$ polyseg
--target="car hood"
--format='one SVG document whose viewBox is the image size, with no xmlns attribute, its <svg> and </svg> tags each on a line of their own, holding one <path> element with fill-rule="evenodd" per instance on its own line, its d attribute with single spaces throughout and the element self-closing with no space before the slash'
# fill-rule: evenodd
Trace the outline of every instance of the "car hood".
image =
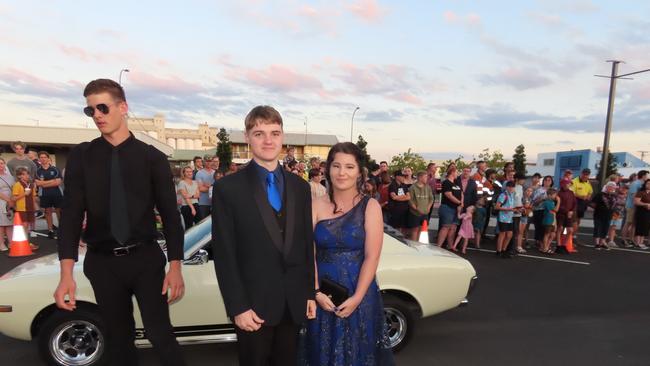
<svg viewBox="0 0 650 366">
<path fill-rule="evenodd" d="M 6 279 L 26 276 L 49 275 L 58 273 L 60 269 L 60 264 L 57 253 L 54 253 L 40 257 L 24 263 L 14 268 L 1 277 L 0 279 Z M 79 255 L 79 261 L 75 265 L 82 265 L 85 253 L 85 249 L 80 248 Z"/>
</svg>

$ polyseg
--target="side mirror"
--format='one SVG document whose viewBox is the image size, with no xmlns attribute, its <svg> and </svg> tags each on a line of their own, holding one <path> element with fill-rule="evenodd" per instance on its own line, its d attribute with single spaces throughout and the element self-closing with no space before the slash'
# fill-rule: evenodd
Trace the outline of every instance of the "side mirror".
<svg viewBox="0 0 650 366">
<path fill-rule="evenodd" d="M 193 256 L 188 259 L 183 261 L 184 266 L 185 265 L 202 265 L 207 263 L 208 261 L 208 252 L 203 249 L 199 249 Z"/>
</svg>

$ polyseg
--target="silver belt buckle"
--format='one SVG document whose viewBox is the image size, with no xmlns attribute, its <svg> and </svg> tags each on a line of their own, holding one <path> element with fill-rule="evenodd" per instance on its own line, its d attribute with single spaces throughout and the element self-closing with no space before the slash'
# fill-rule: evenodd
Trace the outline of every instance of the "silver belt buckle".
<svg viewBox="0 0 650 366">
<path fill-rule="evenodd" d="M 129 254 L 130 252 L 130 247 L 126 246 L 128 247 L 121 247 L 113 248 L 113 252 L 114 256 L 124 256 Z"/>
</svg>

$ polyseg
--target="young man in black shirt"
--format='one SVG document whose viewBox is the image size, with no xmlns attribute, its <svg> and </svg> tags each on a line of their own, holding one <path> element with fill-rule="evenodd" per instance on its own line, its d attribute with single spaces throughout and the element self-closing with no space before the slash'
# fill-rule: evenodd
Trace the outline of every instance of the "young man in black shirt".
<svg viewBox="0 0 650 366">
<path fill-rule="evenodd" d="M 181 270 L 181 260 L 183 256 L 183 238 L 171 170 L 164 154 L 152 146 L 135 139 L 128 129 L 126 119 L 128 107 L 122 86 L 112 80 L 98 79 L 89 83 L 84 90 L 87 106 L 83 112 L 93 119 L 101 134 L 96 140 L 79 144 L 70 152 L 66 168 L 64 199 L 60 229 L 59 256 L 61 267 L 61 278 L 54 295 L 58 307 L 73 312 L 76 308 L 73 267 L 78 258 L 78 247 L 84 214 L 88 217 L 84 237 L 88 247 L 84 262 L 84 273 L 91 283 L 107 333 L 107 349 L 114 365 L 137 365 L 132 297 L 137 299 L 146 333 L 163 365 L 177 366 L 185 364 L 171 326 L 168 304 L 183 297 L 184 286 Z M 166 257 L 156 241 L 154 206 L 163 220 L 170 270 L 165 274 Z"/>
<path fill-rule="evenodd" d="M 41 208 L 45 209 L 45 215 L 48 228 L 48 237 L 53 240 L 55 236 L 53 221 L 53 213 L 56 213 L 57 220 L 60 224 L 61 214 L 60 208 L 63 197 L 60 187 L 61 183 L 61 175 L 58 169 L 52 165 L 49 154 L 45 151 L 40 151 L 38 155 L 40 162 L 37 171 L 37 176 L 35 182 L 36 186 L 41 188 L 40 199 L 40 204 Z"/>
</svg>

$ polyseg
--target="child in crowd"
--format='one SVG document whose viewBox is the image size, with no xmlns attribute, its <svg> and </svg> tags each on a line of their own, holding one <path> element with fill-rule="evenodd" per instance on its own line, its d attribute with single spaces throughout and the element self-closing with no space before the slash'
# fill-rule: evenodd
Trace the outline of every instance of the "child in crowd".
<svg viewBox="0 0 650 366">
<path fill-rule="evenodd" d="M 594 223 L 593 236 L 595 240 L 595 250 L 610 250 L 606 240 L 617 199 L 616 187 L 618 186 L 613 182 L 609 182 L 603 187 L 602 191 L 597 193 L 593 198 L 590 205 L 594 208 L 593 221 Z"/>
<path fill-rule="evenodd" d="M 542 202 L 543 216 L 542 224 L 544 228 L 544 236 L 540 252 L 547 254 L 554 254 L 554 252 L 551 248 L 551 242 L 555 234 L 556 216 L 559 204 L 557 201 L 557 190 L 553 188 L 549 188 L 546 193 L 548 197 Z"/>
<path fill-rule="evenodd" d="M 506 189 L 500 193 L 496 201 L 495 209 L 498 213 L 497 219 L 499 232 L 497 239 L 497 243 L 496 254 L 504 258 L 510 258 L 511 254 L 507 250 L 508 246 L 513 235 L 514 227 L 513 221 L 514 211 L 516 211 L 514 194 L 515 190 L 515 181 L 508 181 L 505 186 Z"/>
<path fill-rule="evenodd" d="M 616 203 L 614 207 L 611 221 L 608 236 L 608 246 L 616 249 L 617 245 L 615 241 L 617 230 L 621 230 L 623 221 L 623 217 L 626 210 L 626 202 L 628 191 L 628 186 L 622 185 L 618 187 L 616 195 Z"/>
<path fill-rule="evenodd" d="M 487 210 L 485 206 L 486 202 L 485 196 L 481 196 L 478 200 L 476 204 L 476 208 L 474 212 L 472 221 L 475 234 L 474 239 L 475 247 L 480 249 L 481 234 L 486 220 Z"/>
<path fill-rule="evenodd" d="M 13 200 L 15 201 L 15 208 L 16 214 L 19 214 L 27 237 L 30 238 L 30 231 L 34 229 L 35 215 L 35 195 L 36 191 L 35 186 L 31 181 L 29 171 L 23 167 L 16 168 L 16 176 L 17 180 L 12 189 Z M 29 243 L 33 250 L 38 249 L 38 245 Z"/>
<path fill-rule="evenodd" d="M 475 206 L 470 206 L 466 208 L 466 213 L 460 213 L 458 216 L 461 221 L 459 232 L 451 249 L 453 251 L 457 251 L 456 247 L 462 238 L 463 241 L 461 252 L 462 254 L 466 254 L 466 250 L 468 245 L 469 239 L 475 238 L 475 230 L 473 224 L 473 214 L 475 210 Z"/>
<path fill-rule="evenodd" d="M 527 236 L 528 232 L 527 230 L 529 222 L 529 218 L 532 218 L 532 200 L 533 188 L 529 187 L 524 190 L 522 201 L 522 215 L 520 220 L 516 243 L 517 245 L 517 253 L 526 253 L 526 251 L 523 247 L 523 243 L 527 243 Z"/>
</svg>

